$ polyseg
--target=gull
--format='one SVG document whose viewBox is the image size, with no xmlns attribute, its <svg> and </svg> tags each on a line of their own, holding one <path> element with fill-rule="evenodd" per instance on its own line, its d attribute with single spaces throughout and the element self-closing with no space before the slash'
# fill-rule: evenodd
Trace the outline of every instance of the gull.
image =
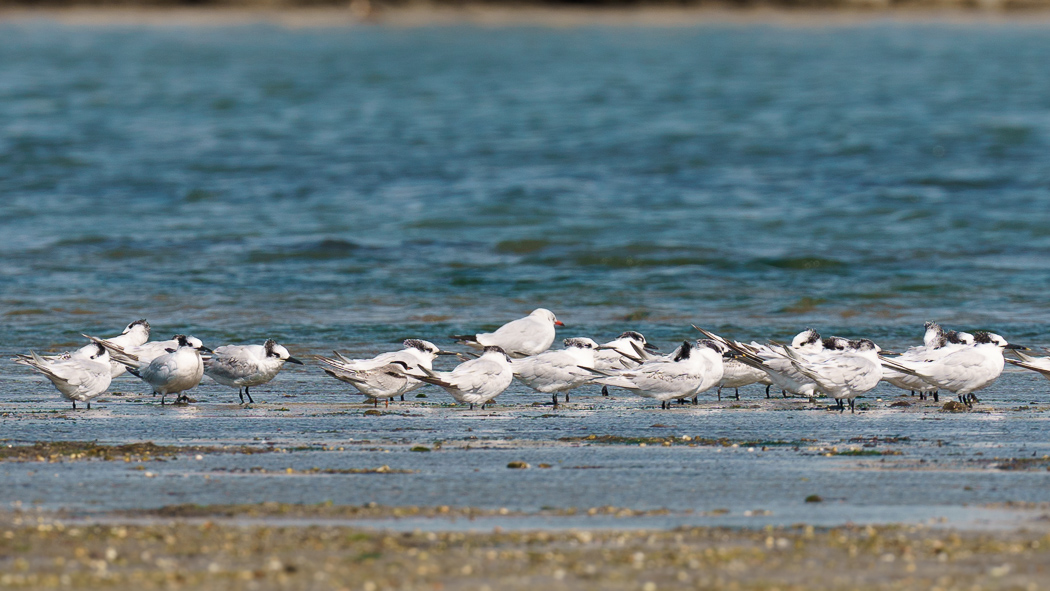
<svg viewBox="0 0 1050 591">
<path fill-rule="evenodd" d="M 441 350 L 431 342 L 419 339 L 408 339 L 403 342 L 403 350 L 383 353 L 371 359 L 349 359 L 336 352 L 336 358 L 316 356 L 317 360 L 328 366 L 322 369 L 331 377 L 350 384 L 367 397 L 372 399 L 376 406 L 382 397 L 388 406 L 390 399 L 399 396 L 404 400 L 404 394 L 426 385 L 408 371 L 420 367 L 430 370 L 437 355 L 455 355 L 455 353 Z"/>
<path fill-rule="evenodd" d="M 974 343 L 974 336 L 966 332 L 944 331 L 938 324 L 928 321 L 925 325 L 924 345 L 910 348 L 894 361 L 917 362 L 930 362 L 940 359 Z M 937 386 L 917 376 L 904 373 L 884 367 L 883 380 L 897 387 L 914 393 L 918 392 L 921 399 L 926 399 L 927 392 L 933 392 L 934 402 L 939 400 Z"/>
<path fill-rule="evenodd" d="M 175 347 L 149 361 L 145 361 L 102 339 L 92 339 L 106 348 L 112 357 L 127 366 L 129 372 L 140 378 L 151 386 L 155 395 L 160 393 L 162 406 L 167 394 L 179 394 L 175 402 L 188 401 L 188 397 L 181 393 L 198 385 L 204 375 L 204 366 L 200 352 L 214 353 L 197 338 L 184 335 L 174 335 Z"/>
<path fill-rule="evenodd" d="M 511 359 L 499 346 L 486 346 L 481 357 L 463 362 L 450 372 L 435 372 L 420 366 L 416 367 L 423 373 L 417 378 L 427 383 L 439 386 L 446 390 L 457 402 L 469 404 L 471 409 L 479 403 L 484 410 L 485 405 L 504 391 L 513 382 L 514 372 Z"/>
<path fill-rule="evenodd" d="M 205 374 L 220 384 L 238 389 L 241 403 L 244 403 L 244 395 L 248 396 L 249 404 L 254 402 L 250 394 L 250 387 L 261 385 L 270 381 L 278 374 L 286 362 L 302 365 L 302 361 L 292 357 L 287 349 L 272 339 L 268 339 L 261 345 L 227 345 L 216 348 L 211 356 L 203 359 Z"/>
<path fill-rule="evenodd" d="M 647 356 L 642 356 L 647 352 L 654 352 L 658 350 L 656 346 L 649 343 L 641 333 L 634 331 L 625 331 L 614 340 L 600 346 L 595 355 L 593 368 L 606 371 L 637 367 Z M 602 390 L 602 396 L 608 396 L 608 387 L 603 385 Z"/>
<path fill-rule="evenodd" d="M 625 389 L 639 396 L 660 400 L 662 409 L 670 408 L 669 401 L 690 397 L 713 387 L 721 380 L 723 373 L 723 355 L 727 350 L 722 344 L 712 340 L 702 340 L 695 343 L 684 341 L 672 359 L 660 358 L 649 360 L 635 368 L 613 371 L 590 369 L 597 376 L 593 382 Z"/>
<path fill-rule="evenodd" d="M 1006 339 L 995 333 L 980 331 L 973 334 L 974 344 L 964 346 L 937 360 L 918 362 L 880 358 L 884 366 L 899 372 L 916 376 L 940 389 L 947 390 L 957 395 L 960 401 L 971 407 L 976 398 L 973 393 L 990 385 L 1000 376 L 1005 364 L 1004 349 L 1015 349 L 1027 350 L 1026 347 L 1008 343 Z"/>
<path fill-rule="evenodd" d="M 151 327 L 146 319 L 140 319 L 129 324 L 120 335 L 107 339 L 108 341 L 124 348 L 138 346 L 147 342 L 150 334 Z M 97 345 L 93 342 L 77 350 L 56 355 L 39 356 L 48 361 L 61 360 L 67 360 L 75 357 L 90 358 L 97 354 Z M 109 363 L 111 368 L 111 377 L 116 378 L 125 372 L 125 365 L 111 359 Z M 18 358 L 30 359 L 32 357 L 25 355 L 19 355 Z"/>
<path fill-rule="evenodd" d="M 450 337 L 469 346 L 479 349 L 491 346 L 497 346 L 504 350 L 507 355 L 518 358 L 539 354 L 547 350 L 555 340 L 555 326 L 564 326 L 550 310 L 540 308 L 535 310 L 528 316 L 505 324 L 492 333 L 481 333 L 474 335 L 454 335 Z"/>
<path fill-rule="evenodd" d="M 836 400 L 840 411 L 845 409 L 844 401 L 848 401 L 851 412 L 855 412 L 855 398 L 876 387 L 881 379 L 883 368 L 879 358 L 880 347 L 868 339 L 848 340 L 844 348 L 835 347 L 834 352 L 820 360 L 807 360 L 790 349 L 785 350 L 796 368 L 815 383 L 818 390 Z"/>
<path fill-rule="evenodd" d="M 105 348 L 93 342 L 90 346 L 93 350 L 90 355 L 84 355 L 82 350 L 76 355 L 61 359 L 46 359 L 32 352 L 27 356 L 19 356 L 14 362 L 33 368 L 48 378 L 65 399 L 72 401 L 73 409 L 76 409 L 76 401 L 84 402 L 90 410 L 90 401 L 108 389 L 112 379 L 109 353 Z"/>
<path fill-rule="evenodd" d="M 513 361 L 512 365 L 515 377 L 528 387 L 538 392 L 552 394 L 553 405 L 558 406 L 558 392 L 564 392 L 566 403 L 569 399 L 569 391 L 590 382 L 593 375 L 587 368 L 595 367 L 596 351 L 600 346 L 590 338 L 568 338 L 563 341 L 565 349 L 556 351 L 549 351 L 536 355 Z"/>
</svg>

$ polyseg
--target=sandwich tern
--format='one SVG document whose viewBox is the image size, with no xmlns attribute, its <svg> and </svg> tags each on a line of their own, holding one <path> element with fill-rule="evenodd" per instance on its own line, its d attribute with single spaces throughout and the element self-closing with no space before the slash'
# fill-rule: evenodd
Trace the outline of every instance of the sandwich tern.
<svg viewBox="0 0 1050 591">
<path fill-rule="evenodd" d="M 596 351 L 600 346 L 590 338 L 569 338 L 564 340 L 564 350 L 549 351 L 536 355 L 512 361 L 514 374 L 523 384 L 538 392 L 552 394 L 553 405 L 558 406 L 558 392 L 564 392 L 566 403 L 569 398 L 568 392 L 591 381 L 593 374 L 587 369 L 595 365 Z"/>
<path fill-rule="evenodd" d="M 213 354 L 203 359 L 205 374 L 220 384 L 237 389 L 242 404 L 246 394 L 250 403 L 254 402 L 250 394 L 250 387 L 261 385 L 270 381 L 278 374 L 286 362 L 302 365 L 301 361 L 291 356 L 287 349 L 272 339 L 268 339 L 261 345 L 227 345 L 216 348 Z"/>
<path fill-rule="evenodd" d="M 883 368 L 879 358 L 880 348 L 869 339 L 846 340 L 837 337 L 832 352 L 822 359 L 808 360 L 790 349 L 785 350 L 796 368 L 815 383 L 818 390 L 836 400 L 840 411 L 845 409 L 844 401 L 848 401 L 851 412 L 855 412 L 855 398 L 876 387 L 881 379 Z M 846 346 L 840 346 L 842 341 L 846 342 Z"/>
<path fill-rule="evenodd" d="M 85 356 L 83 348 L 69 358 L 46 359 L 31 351 L 28 356 L 19 356 L 15 362 L 32 368 L 47 377 L 64 398 L 71 401 L 75 410 L 77 401 L 85 402 L 90 410 L 90 401 L 106 391 L 112 380 L 109 353 L 103 346 L 93 343 L 89 346 L 94 350 Z"/>
<path fill-rule="evenodd" d="M 149 337 L 151 328 L 147 320 L 141 319 L 129 324 L 120 335 L 105 340 L 125 348 L 138 346 L 147 342 Z M 39 356 L 48 361 L 61 360 L 67 360 L 74 357 L 92 358 L 97 352 L 97 345 L 93 342 L 77 350 L 56 355 Z M 111 368 L 111 377 L 116 378 L 126 371 L 125 365 L 111 359 L 109 363 Z M 26 355 L 19 355 L 19 358 L 31 358 Z"/>
<path fill-rule="evenodd" d="M 464 362 L 449 372 L 435 372 L 419 366 L 422 373 L 417 379 L 443 388 L 459 403 L 468 403 L 471 409 L 479 403 L 484 410 L 486 404 L 504 391 L 512 382 L 514 375 L 511 358 L 499 346 L 485 346 L 482 356 Z"/>
<path fill-rule="evenodd" d="M 641 333 L 634 331 L 625 331 L 615 339 L 600 346 L 595 355 L 594 368 L 607 371 L 637 367 L 646 357 L 640 354 L 656 352 L 659 348 L 647 342 L 645 338 Z M 603 396 L 608 396 L 608 387 L 603 385 L 601 391 Z"/>
<path fill-rule="evenodd" d="M 960 401 L 970 406 L 977 400 L 974 393 L 992 384 L 1000 376 L 1005 365 L 1004 349 L 1027 350 L 1026 347 L 1008 343 L 1006 339 L 995 333 L 981 331 L 973 333 L 974 343 L 960 348 L 941 358 L 931 361 L 917 361 L 896 360 L 880 356 L 883 366 L 902 373 L 914 375 L 935 386 L 939 389 L 947 390 L 957 395 Z"/>
<path fill-rule="evenodd" d="M 492 333 L 481 333 L 474 335 L 454 335 L 450 337 L 461 343 L 479 349 L 491 346 L 501 347 L 508 356 L 519 358 L 538 354 L 547 350 L 555 340 L 555 326 L 565 326 L 551 311 L 541 308 L 535 310 L 528 316 L 505 324 Z"/>
<path fill-rule="evenodd" d="M 702 340 L 694 344 L 685 340 L 672 359 L 658 358 L 647 361 L 635 368 L 612 371 L 589 369 L 598 376 L 592 380 L 601 384 L 625 389 L 639 396 L 660 400 L 662 409 L 670 408 L 669 400 L 688 398 L 718 384 L 723 374 L 723 356 L 726 350 L 722 344 L 712 340 Z"/>
<path fill-rule="evenodd" d="M 388 406 L 390 399 L 399 396 L 404 400 L 404 395 L 426 384 L 415 377 L 422 369 L 431 370 L 433 362 L 438 355 L 455 355 L 455 353 L 441 350 L 431 342 L 419 339 L 406 339 L 403 343 L 404 348 L 398 351 L 387 352 L 370 359 L 349 359 L 336 352 L 336 358 L 316 356 L 317 360 L 328 366 L 322 369 L 331 377 L 350 384 L 367 397 L 372 399 L 376 407 L 382 397 Z"/>
<path fill-rule="evenodd" d="M 214 353 L 197 338 L 184 335 L 175 335 L 176 347 L 148 361 L 144 361 L 105 340 L 91 338 L 109 350 L 111 357 L 126 365 L 129 372 L 140 378 L 152 387 L 154 394 L 160 394 L 162 406 L 167 394 L 179 394 L 175 402 L 189 401 L 183 393 L 199 384 L 204 374 L 204 364 L 200 352 Z"/>
</svg>

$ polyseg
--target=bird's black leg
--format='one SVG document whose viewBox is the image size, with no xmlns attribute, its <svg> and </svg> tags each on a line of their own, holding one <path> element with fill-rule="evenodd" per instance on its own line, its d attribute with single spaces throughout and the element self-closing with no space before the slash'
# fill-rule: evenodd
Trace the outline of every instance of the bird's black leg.
<svg viewBox="0 0 1050 591">
<path fill-rule="evenodd" d="M 933 394 L 933 398 L 935 402 L 939 402 L 939 390 L 935 390 L 935 391 Z"/>
<path fill-rule="evenodd" d="M 250 393 L 250 389 L 249 387 L 245 387 L 245 393 L 248 398 L 249 402 L 250 403 L 254 403 L 254 401 L 251 396 Z"/>
<path fill-rule="evenodd" d="M 693 396 L 692 400 L 692 404 L 694 405 L 698 405 L 698 396 Z"/>
<path fill-rule="evenodd" d="M 558 407 L 558 394 L 553 392 L 552 397 L 552 403 L 554 407 Z"/>
<path fill-rule="evenodd" d="M 376 399 L 373 399 L 375 409 L 376 408 L 378 407 L 378 398 L 374 398 Z"/>
<path fill-rule="evenodd" d="M 87 409 L 90 410 L 91 406 L 90 408 L 90 402 L 87 402 L 86 405 L 87 405 Z"/>
<path fill-rule="evenodd" d="M 677 401 L 679 405 L 684 405 L 685 403 L 685 398 L 678 398 Z"/>
<path fill-rule="evenodd" d="M 565 392 L 564 396 L 564 400 L 567 404 L 569 401 L 569 393 L 567 392 Z"/>
<path fill-rule="evenodd" d="M 481 410 L 485 410 L 486 409 L 486 405 L 484 402 L 481 406 Z"/>
<path fill-rule="evenodd" d="M 401 394 L 400 399 L 401 401 L 405 401 L 405 399 L 404 394 Z"/>
<path fill-rule="evenodd" d="M 771 385 L 767 385 L 766 390 L 766 397 L 768 400 L 771 396 L 770 395 L 770 391 Z"/>
<path fill-rule="evenodd" d="M 602 388 L 601 393 L 603 397 L 608 397 L 609 395 L 608 389 L 607 386 L 603 385 Z"/>
<path fill-rule="evenodd" d="M 738 402 L 740 399 L 739 392 L 739 388 L 735 388 L 735 398 Z"/>
<path fill-rule="evenodd" d="M 76 402 L 74 399 L 72 402 L 72 406 L 75 411 L 76 409 Z"/>
<path fill-rule="evenodd" d="M 856 412 L 855 411 L 855 399 L 850 398 L 852 399 L 849 399 L 849 404 L 851 412 L 852 413 Z"/>
<path fill-rule="evenodd" d="M 239 388 L 238 395 L 239 393 L 240 403 L 242 404 L 244 403 L 243 390 L 242 388 Z"/>
<path fill-rule="evenodd" d="M 472 410 L 474 409 L 474 404 L 472 403 L 469 404 L 469 409 Z"/>
<path fill-rule="evenodd" d="M 722 388 L 720 385 L 717 391 L 717 400 L 720 401 L 721 401 L 721 392 Z"/>
</svg>

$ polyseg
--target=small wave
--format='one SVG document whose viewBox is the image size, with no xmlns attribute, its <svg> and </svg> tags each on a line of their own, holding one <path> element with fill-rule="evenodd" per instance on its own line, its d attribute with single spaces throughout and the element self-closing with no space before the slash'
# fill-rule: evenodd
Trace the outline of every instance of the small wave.
<svg viewBox="0 0 1050 591">
<path fill-rule="evenodd" d="M 331 260 L 345 258 L 351 256 L 362 248 L 359 244 L 341 239 L 325 239 L 318 242 L 266 251 L 254 251 L 248 255 L 248 262 L 256 263 L 283 260 Z"/>
</svg>

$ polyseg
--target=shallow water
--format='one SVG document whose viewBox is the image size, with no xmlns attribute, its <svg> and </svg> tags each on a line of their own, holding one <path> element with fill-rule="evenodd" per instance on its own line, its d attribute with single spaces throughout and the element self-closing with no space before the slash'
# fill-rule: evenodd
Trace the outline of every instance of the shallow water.
<svg viewBox="0 0 1050 591">
<path fill-rule="evenodd" d="M 609 339 L 629 327 L 666 347 L 695 335 L 691 321 L 741 339 L 787 337 L 805 326 L 898 347 L 917 342 L 925 319 L 964 329 L 989 328 L 1030 346 L 1049 343 L 1048 314 L 1050 80 L 1044 72 L 1050 39 L 1040 27 L 888 25 L 812 28 L 721 26 L 686 28 L 364 28 L 294 31 L 265 26 L 222 28 L 81 28 L 37 23 L 0 26 L 0 354 L 72 347 L 82 331 L 112 335 L 132 319 L 148 317 L 159 335 L 190 332 L 211 345 L 276 337 L 300 356 L 339 349 L 370 355 L 412 336 L 452 345 L 443 335 L 489 328 L 543 305 L 567 323 L 561 334 Z M 257 394 L 266 403 L 242 410 L 230 392 L 208 383 L 190 408 L 158 408 L 129 377 L 112 389 L 132 394 L 75 414 L 23 367 L 0 366 L 0 437 L 15 442 L 44 440 L 273 442 L 284 447 L 342 445 L 353 452 L 208 458 L 215 467 L 354 466 L 420 469 L 411 475 L 249 476 L 207 473 L 180 458 L 148 479 L 120 464 L 42 466 L 2 465 L 4 498 L 86 508 L 248 501 L 482 505 L 534 509 L 545 505 L 657 507 L 774 511 L 770 521 L 815 513 L 800 500 L 811 493 L 833 499 L 820 508 L 833 524 L 851 519 L 860 506 L 869 519 L 921 521 L 968 505 L 1007 501 L 1048 502 L 1045 471 L 1007 472 L 965 464 L 978 453 L 1015 457 L 1049 454 L 1045 423 L 1047 381 L 1011 373 L 986 394 L 985 412 L 959 415 L 887 407 L 897 394 L 884 386 L 865 401 L 872 409 L 853 416 L 755 397 L 756 409 L 705 406 L 661 413 L 640 400 L 588 397 L 555 414 L 515 384 L 494 410 L 479 413 L 439 406 L 443 393 L 390 408 L 408 416 L 365 417 L 343 387 L 311 367 L 292 369 Z M 683 434 L 761 441 L 813 439 L 799 451 L 569 445 L 556 439 L 592 433 L 625 436 Z M 805 447 L 850 445 L 851 437 L 909 437 L 893 471 L 868 467 L 871 458 L 825 458 Z M 405 443 L 455 442 L 439 453 L 413 454 Z M 517 459 L 560 467 L 516 472 L 504 467 Z M 490 450 L 463 449 L 472 437 L 506 442 Z M 908 461 L 947 462 L 937 471 Z"/>
</svg>

